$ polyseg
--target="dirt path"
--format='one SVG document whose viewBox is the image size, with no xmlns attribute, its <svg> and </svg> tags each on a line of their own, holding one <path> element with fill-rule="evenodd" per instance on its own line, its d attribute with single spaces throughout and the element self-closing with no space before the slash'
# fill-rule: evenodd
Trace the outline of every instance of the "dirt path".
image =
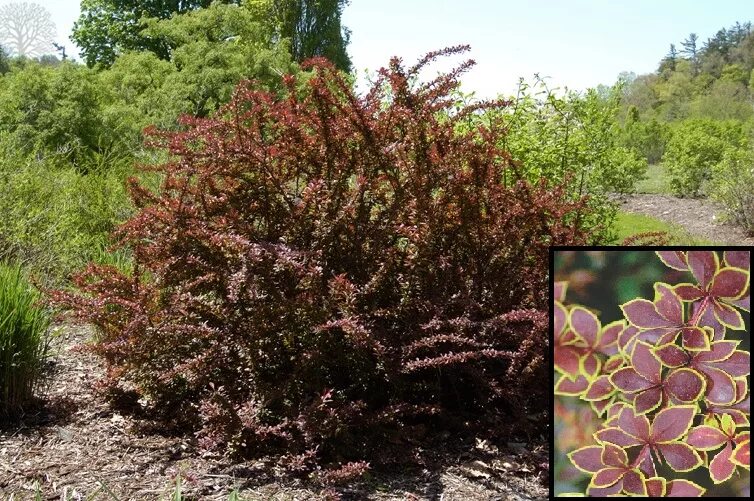
<svg viewBox="0 0 754 501">
<path fill-rule="evenodd" d="M 703 199 L 697 199 L 679 198 L 668 195 L 650 194 L 636 194 L 625 197 L 622 201 L 621 210 L 628 212 L 643 214 L 668 222 L 680 225 L 692 235 L 702 237 L 718 243 L 732 245 L 754 245 L 754 237 L 748 236 L 744 230 L 734 225 L 720 222 L 718 214 L 722 214 L 721 208 L 713 202 Z"/>
<path fill-rule="evenodd" d="M 91 335 L 90 329 L 66 325 L 61 327 L 56 343 L 59 354 L 50 366 L 53 380 L 42 408 L 24 417 L 23 423 L 0 427 L 0 499 L 32 499 L 38 487 L 43 499 L 151 500 L 171 498 L 178 474 L 183 478 L 182 499 L 227 500 L 229 492 L 237 487 L 240 499 L 281 501 L 339 499 L 384 501 L 391 500 L 507 500 L 518 501 L 547 498 L 546 480 L 535 466 L 547 461 L 548 452 L 544 444 L 516 444 L 513 450 L 500 450 L 479 442 L 462 451 L 438 451 L 437 466 L 396 473 L 374 472 L 369 479 L 327 493 L 312 483 L 283 478 L 263 461 L 232 462 L 222 457 L 198 451 L 192 440 L 145 431 L 143 423 L 112 408 L 94 393 L 91 386 L 104 374 L 99 359 L 75 349 Z"/>
</svg>

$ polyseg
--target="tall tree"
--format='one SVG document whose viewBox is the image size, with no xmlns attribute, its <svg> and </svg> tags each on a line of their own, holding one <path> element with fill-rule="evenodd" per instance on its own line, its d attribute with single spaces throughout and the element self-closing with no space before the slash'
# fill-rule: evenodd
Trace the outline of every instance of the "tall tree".
<svg viewBox="0 0 754 501">
<path fill-rule="evenodd" d="M 695 75 L 698 71 L 699 63 L 697 41 L 698 43 L 698 35 L 692 32 L 681 44 L 683 48 L 682 53 L 687 56 L 688 56 L 692 63 L 692 67 Z"/>
<path fill-rule="evenodd" d="M 0 45 L 4 46 L 14 55 L 18 56 L 35 57 L 50 53 L 54 51 L 52 44 L 56 33 L 56 28 L 49 12 L 41 5 L 34 3 L 10 3 L 0 6 Z"/>
<path fill-rule="evenodd" d="M 211 4 L 213 0 L 81 0 L 81 13 L 73 28 L 71 39 L 78 45 L 87 65 L 92 66 L 98 63 L 108 67 L 113 63 L 118 54 L 125 50 L 150 50 L 163 59 L 170 59 L 170 47 L 163 39 L 151 37 L 143 34 L 142 18 L 169 19 L 173 14 L 188 12 Z M 239 3 L 239 0 L 221 0 L 222 3 Z"/>
<path fill-rule="evenodd" d="M 676 48 L 675 44 L 670 44 L 670 50 L 661 63 L 661 70 L 667 68 L 672 71 L 676 71 L 676 65 L 678 58 L 678 52 Z"/>
<path fill-rule="evenodd" d="M 350 31 L 341 25 L 341 17 L 343 9 L 349 4 L 351 0 L 273 0 L 274 15 L 280 24 L 280 36 L 290 40 L 292 57 L 298 62 L 314 56 L 326 57 L 339 69 L 350 72 L 351 62 L 346 50 L 350 37 Z"/>
</svg>

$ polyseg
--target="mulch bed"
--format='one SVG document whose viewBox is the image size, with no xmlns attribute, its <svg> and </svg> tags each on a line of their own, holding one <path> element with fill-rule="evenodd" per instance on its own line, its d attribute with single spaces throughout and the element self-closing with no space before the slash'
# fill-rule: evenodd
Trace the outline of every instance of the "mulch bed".
<svg viewBox="0 0 754 501">
<path fill-rule="evenodd" d="M 511 443 L 505 451 L 481 441 L 463 448 L 429 451 L 434 467 L 414 468 L 397 472 L 373 471 L 366 480 L 328 490 L 311 483 L 286 477 L 267 461 L 233 462 L 224 457 L 197 450 L 190 437 L 166 436 L 147 431 L 143 422 L 115 410 L 91 388 L 105 371 L 97 358 L 76 348 L 93 334 L 89 328 L 64 324 L 56 327 L 54 346 L 57 353 L 49 365 L 53 376 L 40 408 L 28 411 L 19 422 L 0 427 L 0 499 L 30 499 L 39 491 L 43 499 L 112 499 L 124 500 L 169 499 L 176 487 L 176 477 L 180 476 L 183 499 L 227 500 L 230 492 L 238 487 L 241 500 L 305 500 L 332 499 L 338 495 L 343 499 L 370 499 L 515 500 L 547 498 L 546 480 L 547 446 L 541 436 L 540 443 Z"/>
<path fill-rule="evenodd" d="M 754 236 L 748 235 L 745 230 L 733 224 L 722 222 L 723 210 L 721 206 L 707 199 L 680 198 L 669 195 L 651 194 L 636 194 L 624 197 L 621 201 L 621 210 L 628 212 L 643 214 L 668 222 L 680 225 L 692 235 L 702 237 L 721 244 L 736 245 L 754 245 Z"/>
</svg>

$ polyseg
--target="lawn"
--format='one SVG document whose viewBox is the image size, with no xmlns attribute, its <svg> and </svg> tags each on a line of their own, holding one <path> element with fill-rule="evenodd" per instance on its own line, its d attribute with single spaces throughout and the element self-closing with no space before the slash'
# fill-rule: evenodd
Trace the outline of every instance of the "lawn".
<svg viewBox="0 0 754 501">
<path fill-rule="evenodd" d="M 660 194 L 672 194 L 670 187 L 670 178 L 667 172 L 661 164 L 649 164 L 647 171 L 647 179 L 641 181 L 636 184 L 636 189 L 638 193 Z"/>
<path fill-rule="evenodd" d="M 680 226 L 672 223 L 668 223 L 645 215 L 618 211 L 614 226 L 617 236 L 617 242 L 622 242 L 625 238 L 638 233 L 663 231 L 669 233 L 671 241 L 670 245 L 712 245 L 716 243 L 693 235 Z"/>
</svg>

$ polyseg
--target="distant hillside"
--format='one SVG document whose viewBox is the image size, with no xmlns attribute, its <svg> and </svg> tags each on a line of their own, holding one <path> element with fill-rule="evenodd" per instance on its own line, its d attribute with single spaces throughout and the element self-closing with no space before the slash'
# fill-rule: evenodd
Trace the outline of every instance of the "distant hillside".
<svg viewBox="0 0 754 501">
<path fill-rule="evenodd" d="M 654 73 L 637 76 L 630 74 L 624 76 L 628 84 L 623 101 L 626 111 L 633 106 L 643 120 L 655 118 L 660 121 L 668 122 L 697 117 L 702 118 L 748 120 L 754 116 L 753 98 L 754 92 L 754 35 L 751 22 L 740 23 L 736 22 L 732 27 L 719 30 L 714 36 L 702 42 L 694 32 L 678 44 L 671 44 L 668 53 L 660 62 L 658 68 Z"/>
</svg>

